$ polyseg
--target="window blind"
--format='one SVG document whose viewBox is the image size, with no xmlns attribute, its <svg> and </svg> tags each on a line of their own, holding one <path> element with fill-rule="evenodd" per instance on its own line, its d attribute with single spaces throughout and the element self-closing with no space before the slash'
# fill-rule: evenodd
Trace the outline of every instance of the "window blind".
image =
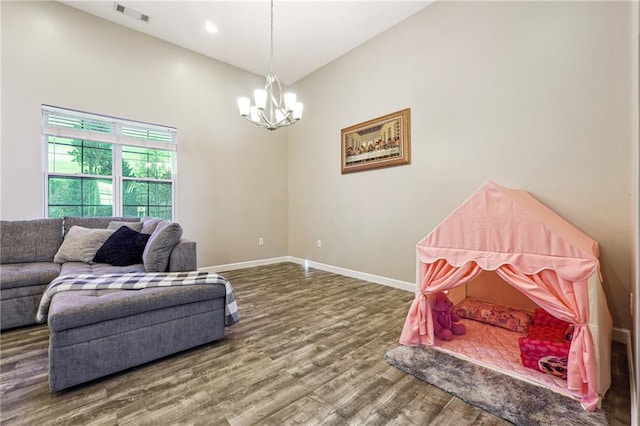
<svg viewBox="0 0 640 426">
<path fill-rule="evenodd" d="M 42 105 L 43 121 L 43 134 L 47 135 L 115 144 L 151 148 L 156 148 L 175 151 L 177 147 L 177 128 L 164 126 L 101 115 L 88 113 L 51 106 Z"/>
</svg>

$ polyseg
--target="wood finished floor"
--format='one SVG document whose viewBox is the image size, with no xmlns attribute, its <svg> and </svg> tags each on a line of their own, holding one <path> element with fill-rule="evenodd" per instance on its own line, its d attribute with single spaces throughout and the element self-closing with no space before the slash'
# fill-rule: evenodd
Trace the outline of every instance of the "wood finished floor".
<svg viewBox="0 0 640 426">
<path fill-rule="evenodd" d="M 45 326 L 29 327 L 2 333 L 0 351 L 0 422 L 4 425 L 150 425 L 181 424 L 224 425 L 284 425 L 288 424 L 321 425 L 503 425 L 508 423 L 390 366 L 382 359 L 387 350 L 395 348 L 413 293 L 312 269 L 306 273 L 300 265 L 284 263 L 223 273 L 233 285 L 242 317 L 241 322 L 228 330 L 227 336 L 222 340 L 55 394 L 48 391 L 47 360 L 48 330 Z M 625 345 L 613 344 L 613 385 L 604 403 L 611 425 L 630 424 L 629 385 Z"/>
</svg>

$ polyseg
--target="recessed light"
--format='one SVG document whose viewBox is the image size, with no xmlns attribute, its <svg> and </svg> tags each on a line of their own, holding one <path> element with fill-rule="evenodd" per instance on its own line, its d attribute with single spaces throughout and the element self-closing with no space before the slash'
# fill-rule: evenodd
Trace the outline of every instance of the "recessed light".
<svg viewBox="0 0 640 426">
<path fill-rule="evenodd" d="M 205 26 L 205 30 L 210 33 L 217 33 L 218 31 L 218 29 L 216 25 L 209 21 L 206 21 Z"/>
</svg>

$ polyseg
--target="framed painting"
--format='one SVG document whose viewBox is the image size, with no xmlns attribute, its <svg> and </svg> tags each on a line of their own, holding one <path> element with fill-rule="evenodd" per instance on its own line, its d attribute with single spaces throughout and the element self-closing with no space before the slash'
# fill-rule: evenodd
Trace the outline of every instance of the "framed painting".
<svg viewBox="0 0 640 426">
<path fill-rule="evenodd" d="M 410 164 L 410 108 L 402 110 L 342 129 L 341 134 L 341 174 L 385 167 Z"/>
</svg>

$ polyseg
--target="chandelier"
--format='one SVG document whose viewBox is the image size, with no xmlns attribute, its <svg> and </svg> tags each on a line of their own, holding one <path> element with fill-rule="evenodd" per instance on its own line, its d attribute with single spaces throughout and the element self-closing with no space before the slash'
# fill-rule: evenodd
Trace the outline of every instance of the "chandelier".
<svg viewBox="0 0 640 426">
<path fill-rule="evenodd" d="M 270 71 L 266 78 L 266 83 L 264 89 L 260 89 L 254 90 L 254 99 L 255 105 L 251 105 L 251 100 L 247 97 L 241 97 L 237 100 L 239 111 L 241 116 L 260 127 L 263 127 L 269 130 L 275 130 L 279 128 L 288 126 L 295 123 L 301 119 L 303 110 L 303 104 L 296 101 L 296 94 L 289 92 L 283 94 L 280 82 L 273 71 L 273 0 L 271 0 L 271 10 L 270 59 Z"/>
</svg>

